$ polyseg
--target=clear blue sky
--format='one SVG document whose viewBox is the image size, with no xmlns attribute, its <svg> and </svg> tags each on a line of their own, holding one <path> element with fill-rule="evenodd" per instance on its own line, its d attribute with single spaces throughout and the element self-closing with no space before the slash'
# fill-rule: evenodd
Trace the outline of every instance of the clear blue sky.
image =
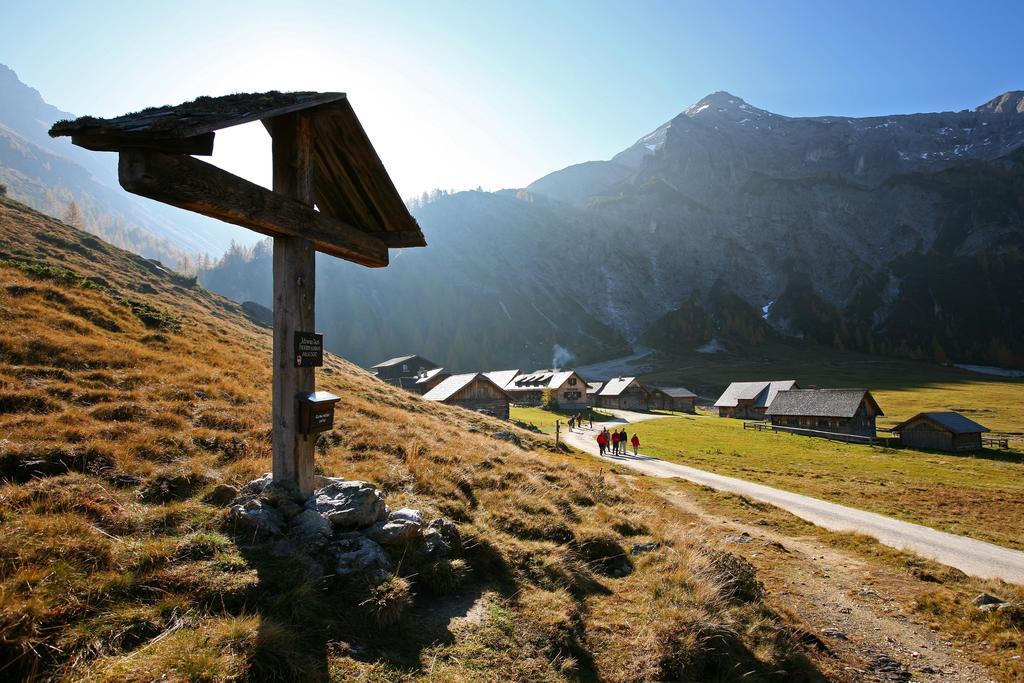
<svg viewBox="0 0 1024 683">
<path fill-rule="evenodd" d="M 787 115 L 872 115 L 970 108 L 1008 89 L 1024 89 L 1024 2 L 908 2 L 725 2 L 484 2 L 343 2 L 323 0 L 220 2 L 33 2 L 14 0 L 4 6 L 0 59 L 55 105 L 78 114 L 112 115 L 154 104 L 174 103 L 200 95 L 242 91 L 313 89 L 346 91 L 403 196 L 431 188 L 519 187 L 548 172 L 583 160 L 608 158 L 709 92 L 725 89 L 757 106 Z M 269 176 L 269 144 L 258 126 L 219 137 L 216 161 L 263 183 Z"/>
</svg>

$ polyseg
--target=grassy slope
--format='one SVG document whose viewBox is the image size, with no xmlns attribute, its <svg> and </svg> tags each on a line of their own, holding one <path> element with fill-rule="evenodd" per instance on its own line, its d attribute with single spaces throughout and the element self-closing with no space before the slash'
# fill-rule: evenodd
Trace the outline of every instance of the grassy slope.
<svg viewBox="0 0 1024 683">
<path fill-rule="evenodd" d="M 558 680 L 599 677 L 609 680 L 718 679 L 754 672 L 749 680 L 808 678 L 811 665 L 736 563 L 710 546 L 698 533 L 678 529 L 660 500 L 584 458 L 552 452 L 550 440 L 521 432 L 524 450 L 488 437 L 508 424 L 399 392 L 338 358 L 329 358 L 318 384 L 342 396 L 336 427 L 320 439 L 317 460 L 322 473 L 371 480 L 383 487 L 392 506 L 410 505 L 457 521 L 465 538 L 470 581 L 452 594 L 411 580 L 417 598 L 402 625 L 379 631 L 364 608 L 367 588 L 353 584 L 325 592 L 286 560 L 243 554 L 222 526 L 223 509 L 203 501 L 217 483 L 240 484 L 269 469 L 269 335 L 243 318 L 238 306 L 9 200 L 0 197 L 0 471 L 9 480 L 0 484 L 0 675 L 128 680 L 269 678 L 306 679 Z M 600 573 L 605 558 L 643 540 L 663 543 L 662 549 L 636 558 L 632 575 L 616 580 Z M 32 460 L 41 475 L 27 480 L 17 474 Z"/>
<path fill-rule="evenodd" d="M 982 456 L 944 454 L 848 444 L 789 434 L 743 430 L 743 422 L 703 414 L 695 416 L 683 415 L 639 423 L 634 430 L 640 435 L 643 452 L 694 467 L 767 484 L 1024 550 L 1018 522 L 1024 518 L 1024 453 L 1017 442 L 1010 452 L 987 449 Z M 530 422 L 549 432 L 554 418 L 538 408 L 514 408 L 512 418 Z"/>
</svg>

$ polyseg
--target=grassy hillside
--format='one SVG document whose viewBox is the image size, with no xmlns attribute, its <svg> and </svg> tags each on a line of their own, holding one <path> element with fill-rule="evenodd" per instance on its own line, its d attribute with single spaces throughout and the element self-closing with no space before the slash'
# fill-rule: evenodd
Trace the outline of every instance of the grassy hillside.
<svg viewBox="0 0 1024 683">
<path fill-rule="evenodd" d="M 749 565 L 693 528 L 680 529 L 660 498 L 586 458 L 556 452 L 548 438 L 517 431 L 522 448 L 490 437 L 509 425 L 455 408 L 433 404 L 386 386 L 341 359 L 329 357 L 318 385 L 342 396 L 336 426 L 318 442 L 317 463 L 321 473 L 375 482 L 393 507 L 411 506 L 455 521 L 465 541 L 458 572 L 442 582 L 401 570 L 388 591 L 311 576 L 292 557 L 255 553 L 240 546 L 210 494 L 221 484 L 239 486 L 269 469 L 270 336 L 243 316 L 239 306 L 196 287 L 195 283 L 0 197 L 0 604 L 0 671 L 5 678 L 149 680 L 563 680 L 816 680 L 818 675 L 799 644 L 799 628 L 768 608 Z M 630 555 L 634 543 L 657 543 L 652 552 Z"/>
</svg>

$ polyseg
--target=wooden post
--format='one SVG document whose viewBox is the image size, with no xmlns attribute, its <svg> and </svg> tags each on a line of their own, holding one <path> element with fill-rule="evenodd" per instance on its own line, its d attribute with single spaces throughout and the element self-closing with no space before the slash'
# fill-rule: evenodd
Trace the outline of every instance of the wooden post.
<svg viewBox="0 0 1024 683">
<path fill-rule="evenodd" d="M 303 238 L 276 236 L 273 243 L 273 357 L 272 406 L 273 480 L 278 481 L 294 480 L 304 496 L 313 492 L 314 447 L 316 436 L 298 434 L 298 410 L 297 393 L 315 391 L 315 376 L 313 367 L 296 367 L 297 349 L 293 348 L 296 331 L 315 331 L 314 305 L 315 299 L 315 251 L 313 243 Z M 308 205 L 313 206 L 312 126 L 308 116 L 300 113 L 280 116 L 266 121 L 273 140 L 273 190 Z"/>
</svg>

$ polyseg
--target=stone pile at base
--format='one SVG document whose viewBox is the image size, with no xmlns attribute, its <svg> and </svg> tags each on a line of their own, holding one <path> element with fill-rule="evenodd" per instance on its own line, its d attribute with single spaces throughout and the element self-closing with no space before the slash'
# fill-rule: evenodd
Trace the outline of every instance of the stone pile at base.
<svg viewBox="0 0 1024 683">
<path fill-rule="evenodd" d="M 227 522 L 240 545 L 269 547 L 271 553 L 278 556 L 305 555 L 321 564 L 324 571 L 341 579 L 364 578 L 373 584 L 380 584 L 394 572 L 396 558 L 409 565 L 422 567 L 443 563 L 462 549 L 458 528 L 450 521 L 439 518 L 426 523 L 420 511 L 409 508 L 390 510 L 381 491 L 370 483 L 340 478 L 318 477 L 320 486 L 308 499 L 301 496 L 294 482 L 274 482 L 268 473 L 246 485 L 228 507 Z"/>
</svg>

